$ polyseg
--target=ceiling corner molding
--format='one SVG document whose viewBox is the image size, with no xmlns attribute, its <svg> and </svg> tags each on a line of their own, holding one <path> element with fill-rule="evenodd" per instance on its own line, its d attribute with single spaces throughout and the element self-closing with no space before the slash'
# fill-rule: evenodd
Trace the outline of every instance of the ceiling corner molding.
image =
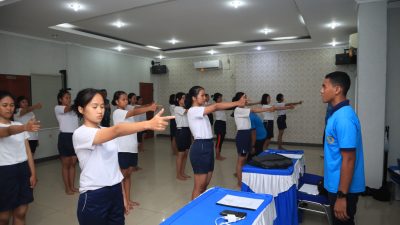
<svg viewBox="0 0 400 225">
<path fill-rule="evenodd" d="M 378 2 L 388 2 L 388 0 L 355 0 L 357 4 L 369 3 Z"/>
</svg>

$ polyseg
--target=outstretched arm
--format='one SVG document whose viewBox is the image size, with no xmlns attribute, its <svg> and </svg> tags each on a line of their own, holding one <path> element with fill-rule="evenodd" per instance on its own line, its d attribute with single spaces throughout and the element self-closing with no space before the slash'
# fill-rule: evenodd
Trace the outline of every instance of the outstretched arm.
<svg viewBox="0 0 400 225">
<path fill-rule="evenodd" d="M 127 118 L 138 115 L 145 113 L 149 111 L 154 111 L 158 108 L 157 107 L 156 103 L 151 103 L 153 104 L 149 104 L 145 106 L 139 107 L 135 108 L 127 112 L 129 113 L 126 114 L 126 118 Z"/>
<path fill-rule="evenodd" d="M 36 104 L 26 108 L 20 108 L 20 111 L 19 116 L 24 116 L 24 115 L 37 109 L 41 109 L 42 108 L 42 104 L 40 103 L 38 103 Z"/>
<path fill-rule="evenodd" d="M 40 122 L 34 119 L 30 119 L 27 124 L 21 125 L 13 125 L 8 127 L 4 127 L 0 128 L 0 138 L 10 136 L 16 134 L 21 133 L 25 131 L 31 132 L 35 132 L 39 130 L 40 128 Z"/>
<path fill-rule="evenodd" d="M 285 106 L 295 106 L 303 103 L 303 101 L 298 101 L 300 102 L 286 103 L 285 102 Z"/>
<path fill-rule="evenodd" d="M 246 99 L 244 94 L 241 99 L 237 101 L 233 102 L 223 102 L 217 103 L 210 105 L 206 106 L 204 111 L 204 115 L 211 113 L 218 110 L 223 110 L 232 108 L 236 107 L 240 107 L 245 106 L 246 102 Z"/>
</svg>

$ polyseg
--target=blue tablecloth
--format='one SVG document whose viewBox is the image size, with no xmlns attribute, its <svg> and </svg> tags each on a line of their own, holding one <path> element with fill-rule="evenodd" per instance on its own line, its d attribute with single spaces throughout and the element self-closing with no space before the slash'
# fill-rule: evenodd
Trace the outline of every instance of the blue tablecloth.
<svg viewBox="0 0 400 225">
<path fill-rule="evenodd" d="M 276 216 L 273 198 L 271 195 L 263 194 L 257 194 L 246 192 L 235 191 L 218 187 L 211 188 L 189 203 L 160 224 L 163 225 L 171 224 L 178 225 L 194 225 L 215 224 L 215 220 L 221 216 L 219 213 L 224 210 L 233 210 L 247 213 L 246 219 L 233 223 L 239 225 L 249 224 L 260 225 L 267 225 L 272 224 Z M 227 194 L 238 196 L 264 200 L 264 202 L 259 206 L 257 210 L 251 210 L 220 205 L 215 204 Z M 223 219 L 219 219 L 218 224 L 223 222 Z"/>
<path fill-rule="evenodd" d="M 244 191 L 257 193 L 270 194 L 274 196 L 275 205 L 277 216 L 274 224 L 279 225 L 298 225 L 297 195 L 297 187 L 300 175 L 300 174 L 304 172 L 304 156 L 299 159 L 293 159 L 293 165 L 286 169 L 265 169 L 249 165 L 245 165 L 242 170 L 242 186 L 241 190 Z M 261 155 L 274 153 L 285 154 L 304 155 L 304 151 L 300 150 L 274 150 L 270 149 L 260 154 Z"/>
</svg>

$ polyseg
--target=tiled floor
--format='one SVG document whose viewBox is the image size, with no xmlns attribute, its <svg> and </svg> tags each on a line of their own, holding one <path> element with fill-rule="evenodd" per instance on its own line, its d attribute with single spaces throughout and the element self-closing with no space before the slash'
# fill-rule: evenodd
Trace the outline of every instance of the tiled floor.
<svg viewBox="0 0 400 225">
<path fill-rule="evenodd" d="M 146 140 L 144 153 L 140 154 L 139 164 L 144 169 L 133 174 L 133 199 L 141 204 L 140 207 L 134 209 L 126 218 L 126 225 L 149 225 L 158 224 L 183 206 L 189 201 L 193 185 L 193 179 L 185 181 L 179 181 L 175 179 L 175 158 L 171 153 L 169 139 L 161 137 L 154 140 Z M 73 225 L 78 224 L 76 216 L 76 209 L 78 194 L 71 196 L 65 195 L 60 173 L 60 164 L 58 160 L 36 164 L 39 182 L 34 194 L 36 199 L 30 206 L 27 218 L 27 225 Z M 362 225 L 390 225 L 400 224 L 400 201 L 393 201 L 392 203 L 375 201 L 370 197 L 361 197 L 358 205 L 357 222 Z M 235 189 L 235 179 L 233 175 L 236 158 L 234 142 L 225 142 L 223 148 L 223 155 L 228 158 L 224 161 L 216 161 L 214 175 L 210 186 L 218 186 Z M 315 147 L 306 147 L 286 146 L 290 149 L 305 149 L 305 156 L 308 173 L 322 174 L 323 162 L 320 156 L 322 149 Z M 302 224 L 306 225 L 327 224 L 325 217 L 321 215 L 306 213 Z M 186 170 L 188 174 L 193 175 L 189 161 Z"/>
</svg>

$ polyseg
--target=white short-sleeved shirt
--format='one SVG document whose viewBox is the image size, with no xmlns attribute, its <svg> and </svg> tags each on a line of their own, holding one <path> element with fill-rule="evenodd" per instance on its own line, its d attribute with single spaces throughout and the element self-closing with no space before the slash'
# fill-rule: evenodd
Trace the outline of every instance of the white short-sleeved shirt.
<svg viewBox="0 0 400 225">
<path fill-rule="evenodd" d="M 118 147 L 118 152 L 138 153 L 137 133 L 136 133 L 116 138 L 117 143 Z M 126 118 L 126 116 L 128 112 L 127 110 L 117 109 L 113 112 L 113 119 L 114 125 L 116 125 L 120 123 L 127 123 L 132 122 L 134 121 L 130 118 Z"/>
<path fill-rule="evenodd" d="M 274 116 L 275 117 L 273 112 L 264 112 L 262 113 L 263 115 L 263 119 L 264 121 L 269 120 L 274 120 Z M 270 108 L 273 106 L 269 105 L 262 105 L 262 108 Z"/>
<path fill-rule="evenodd" d="M 189 124 L 186 109 L 180 106 L 176 106 L 174 109 L 174 113 L 177 126 L 177 128 L 185 127 L 189 127 Z"/>
<path fill-rule="evenodd" d="M 134 109 L 136 107 L 133 105 L 127 105 L 126 108 L 127 111 L 130 111 Z M 135 117 L 134 115 L 133 117 L 126 118 L 128 119 L 128 120 L 132 122 L 136 122 Z"/>
<path fill-rule="evenodd" d="M 286 110 L 277 110 L 277 114 L 278 116 L 285 115 L 286 115 Z M 275 106 L 278 107 L 284 107 L 285 105 L 285 103 L 283 102 L 279 103 L 275 103 Z"/>
<path fill-rule="evenodd" d="M 96 134 L 101 128 L 93 128 L 83 125 L 74 131 L 73 138 L 73 143 L 75 151 L 79 160 L 79 165 L 81 169 L 80 182 L 80 194 L 90 190 L 95 190 L 103 187 L 110 186 L 120 183 L 122 181 L 123 177 L 120 171 L 118 160 L 118 147 L 115 139 L 98 145 L 92 145 Z"/>
<path fill-rule="evenodd" d="M 211 125 L 208 116 L 204 114 L 205 107 L 203 106 L 200 107 L 196 106 L 197 107 L 192 107 L 188 110 L 187 115 L 190 129 L 194 139 L 210 139 L 214 136 L 212 134 Z"/>
<path fill-rule="evenodd" d="M 55 105 L 55 114 L 59 124 L 59 128 L 61 132 L 66 133 L 73 133 L 79 126 L 79 121 L 77 116 L 75 112 L 71 111 L 65 113 L 64 111 L 66 106 L 61 105 L 57 105 L 56 107 Z"/>
<path fill-rule="evenodd" d="M 169 105 L 169 108 L 171 116 L 175 116 L 175 113 L 174 108 L 177 106 L 173 105 Z"/>
<path fill-rule="evenodd" d="M 218 110 L 220 111 L 215 111 L 215 120 L 217 120 L 226 121 L 227 119 L 226 115 L 225 110 Z"/>
<path fill-rule="evenodd" d="M 0 166 L 12 165 L 27 161 L 27 156 L 26 151 L 25 140 L 29 138 L 29 136 L 28 132 L 23 132 L 18 134 L 17 134 L 6 137 L 0 138 Z M 19 122 L 17 122 L 11 121 L 11 124 L 4 124 L 0 123 L 0 127 L 8 127 L 12 125 L 23 125 Z"/>
<path fill-rule="evenodd" d="M 134 116 L 134 120 L 137 122 L 147 121 L 145 120 L 147 120 L 146 113 L 144 113 Z M 138 107 L 142 105 L 140 105 L 136 105 L 133 107 Z"/>
<path fill-rule="evenodd" d="M 21 108 L 18 108 L 14 117 L 14 120 L 23 124 L 25 124 L 31 119 L 35 117 L 34 113 L 32 112 L 27 113 L 22 116 L 20 116 L 21 110 Z M 38 132 L 29 132 L 29 140 L 38 140 Z"/>
<path fill-rule="evenodd" d="M 251 125 L 250 116 L 251 109 L 249 108 L 244 108 L 236 107 L 234 111 L 234 117 L 237 129 L 238 130 L 247 130 L 251 129 Z"/>
</svg>

